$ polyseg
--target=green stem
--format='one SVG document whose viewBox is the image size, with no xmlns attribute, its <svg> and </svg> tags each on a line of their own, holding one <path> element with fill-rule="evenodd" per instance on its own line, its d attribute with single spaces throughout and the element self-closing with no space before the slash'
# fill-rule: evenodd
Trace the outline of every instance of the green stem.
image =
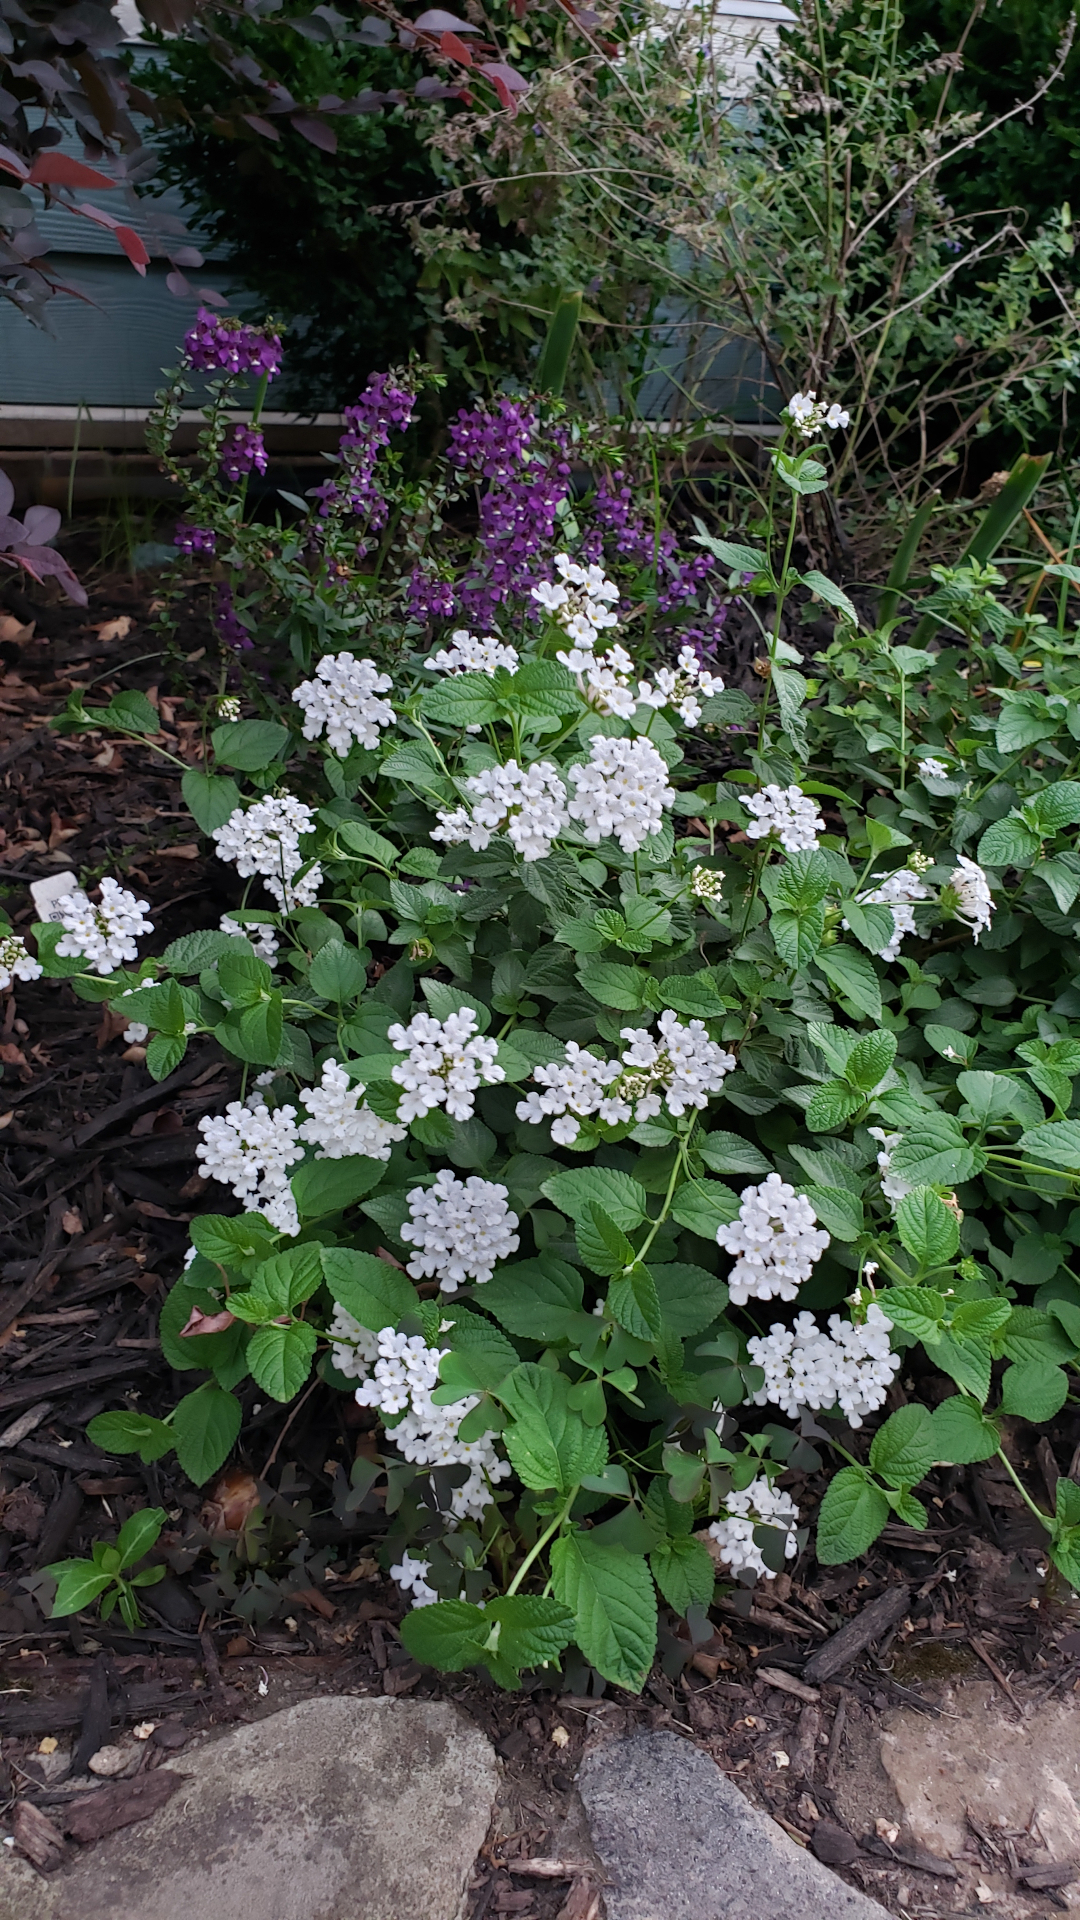
<svg viewBox="0 0 1080 1920">
<path fill-rule="evenodd" d="M 1035 1516 L 1047 1532 L 1053 1532 L 1053 1523 L 1032 1500 L 1012 1466 L 1003 1450 L 999 1447 L 996 1457 L 1000 1460 L 1031 1513 Z"/>
<path fill-rule="evenodd" d="M 527 1573 L 549 1541 L 563 1526 L 579 1491 L 579 1482 L 571 1490 L 562 1508 L 546 1530 L 541 1534 L 522 1562 L 506 1591 L 506 1597 L 511 1597 L 518 1591 Z"/>
<path fill-rule="evenodd" d="M 673 1200 L 680 1173 L 685 1168 L 687 1153 L 697 1119 L 696 1112 L 685 1135 L 681 1139 L 678 1153 L 674 1164 L 661 1211 L 643 1245 L 637 1252 L 635 1258 L 636 1263 L 643 1262 L 661 1226 L 665 1222 Z"/>
</svg>

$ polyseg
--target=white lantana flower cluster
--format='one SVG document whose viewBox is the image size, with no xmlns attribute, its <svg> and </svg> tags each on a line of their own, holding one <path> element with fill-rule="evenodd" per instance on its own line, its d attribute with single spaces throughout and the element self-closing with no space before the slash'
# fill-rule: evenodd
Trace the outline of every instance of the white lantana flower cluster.
<svg viewBox="0 0 1080 1920">
<path fill-rule="evenodd" d="M 0 941 L 0 991 L 6 991 L 16 979 L 28 982 L 41 977 L 43 970 L 37 959 L 30 954 L 23 939 L 19 936 L 9 932 Z"/>
<path fill-rule="evenodd" d="M 681 1022 L 675 1013 L 667 1010 L 659 1017 L 657 1038 L 644 1028 L 622 1028 L 621 1037 L 628 1042 L 619 1061 L 600 1060 L 573 1042 L 566 1043 L 564 1061 L 535 1067 L 532 1077 L 545 1091 L 532 1091 L 515 1107 L 518 1120 L 539 1125 L 550 1118 L 552 1139 L 559 1145 L 571 1145 L 580 1133 L 579 1117 L 596 1114 L 603 1124 L 613 1126 L 655 1118 L 665 1106 L 678 1118 L 690 1107 L 704 1109 L 711 1094 L 720 1091 L 725 1075 L 736 1067 L 735 1057 L 711 1040 L 702 1021 Z"/>
<path fill-rule="evenodd" d="M 670 706 L 688 726 L 696 726 L 701 717 L 703 700 L 724 691 L 723 679 L 707 671 L 691 648 L 686 646 L 679 651 L 676 670 L 664 667 L 655 670 L 652 682 L 641 681 L 638 696 L 641 703 L 658 710 Z"/>
<path fill-rule="evenodd" d="M 919 778 L 940 780 L 947 779 L 949 775 L 947 766 L 935 757 L 927 755 L 919 760 L 917 767 Z"/>
<path fill-rule="evenodd" d="M 473 1175 L 463 1183 L 448 1170 L 442 1169 L 431 1188 L 416 1187 L 407 1194 L 411 1215 L 400 1231 L 402 1239 L 416 1246 L 406 1268 L 412 1279 L 438 1278 L 441 1292 L 452 1294 L 469 1279 L 480 1284 L 491 1279 L 496 1263 L 519 1249 L 518 1218 L 507 1206 L 508 1188 Z"/>
<path fill-rule="evenodd" d="M 717 1229 L 716 1242 L 737 1260 L 728 1277 L 731 1304 L 742 1307 L 750 1298 L 795 1300 L 799 1286 L 807 1280 L 815 1264 L 829 1244 L 829 1234 L 816 1226 L 817 1216 L 809 1201 L 773 1171 L 760 1185 L 743 1189 L 738 1219 Z"/>
<path fill-rule="evenodd" d="M 254 1090 L 246 1103 L 235 1101 L 228 1104 L 223 1116 L 203 1116 L 197 1125 L 205 1140 L 195 1149 L 203 1175 L 225 1183 L 248 1210 L 260 1212 L 281 1234 L 294 1235 L 299 1232 L 299 1219 L 289 1183 L 289 1169 L 304 1157 L 296 1126 L 296 1110 L 291 1104 L 270 1110 L 261 1090 Z"/>
<path fill-rule="evenodd" d="M 266 796 L 246 808 L 236 808 L 223 825 L 212 832 L 220 858 L 234 864 L 241 877 L 261 876 L 266 886 L 284 911 L 315 903 L 323 872 L 317 862 L 301 878 L 296 877 L 304 863 L 298 839 L 314 829 L 315 817 L 310 806 L 286 792 Z"/>
<path fill-rule="evenodd" d="M 329 746 L 339 757 L 348 754 L 354 742 L 365 748 L 378 747 L 382 730 L 394 724 L 394 708 L 379 696 L 392 690 L 392 679 L 367 658 L 359 660 L 349 651 L 325 657 L 318 663 L 315 679 L 302 682 L 291 696 L 304 710 L 303 737 L 314 741 L 325 731 Z"/>
<path fill-rule="evenodd" d="M 587 666 L 578 672 L 578 682 L 582 692 L 599 712 L 625 719 L 632 719 L 637 707 L 637 697 L 633 691 L 630 677 L 634 669 L 633 659 L 620 644 L 614 644 L 605 654 L 590 656 Z"/>
<path fill-rule="evenodd" d="M 225 912 L 218 923 L 220 931 L 230 936 L 247 938 L 257 956 L 272 965 L 279 950 L 279 942 L 274 928 L 263 922 L 241 923 Z"/>
<path fill-rule="evenodd" d="M 826 823 L 818 813 L 816 804 L 796 783 L 785 788 L 770 783 L 760 793 L 748 796 L 742 804 L 755 817 L 747 829 L 747 838 L 752 841 L 764 838 L 773 833 L 777 834 L 785 851 L 791 852 L 815 850 L 818 844 L 817 835 L 825 831 Z"/>
<path fill-rule="evenodd" d="M 806 439 L 812 438 L 824 427 L 834 430 L 847 428 L 850 421 L 849 413 L 836 403 L 829 404 L 818 402 L 815 390 L 795 393 L 789 401 L 785 410 L 796 429 Z"/>
<path fill-rule="evenodd" d="M 699 865 L 694 867 L 691 876 L 690 891 L 694 898 L 707 902 L 717 904 L 722 903 L 723 893 L 723 875 L 713 870 Z"/>
<path fill-rule="evenodd" d="M 638 853 L 647 838 L 662 826 L 664 809 L 672 806 L 677 795 L 668 782 L 668 767 L 657 749 L 646 738 L 620 739 L 596 734 L 591 741 L 588 765 L 574 764 L 567 771 L 577 790 L 567 809 L 571 817 L 580 822 L 584 839 L 594 845 L 612 834 L 626 854 Z"/>
<path fill-rule="evenodd" d="M 405 1548 L 401 1562 L 390 1567 L 390 1577 L 407 1593 L 411 1594 L 413 1609 L 438 1603 L 438 1593 L 427 1582 L 426 1577 L 430 1568 L 430 1562 L 413 1555 Z"/>
<path fill-rule="evenodd" d="M 344 1068 L 331 1057 L 323 1065 L 320 1087 L 303 1090 L 300 1097 L 310 1116 L 299 1128 L 299 1138 L 320 1148 L 315 1158 L 336 1160 L 354 1155 L 385 1161 L 390 1157 L 392 1144 L 407 1137 L 406 1127 L 382 1119 L 366 1106 L 363 1087 L 352 1084 Z"/>
<path fill-rule="evenodd" d="M 902 1359 L 891 1350 L 889 1335 L 893 1324 L 878 1305 L 870 1304 L 865 1323 L 860 1326 L 833 1313 L 829 1320 L 829 1333 L 819 1328 L 810 1312 L 801 1312 L 790 1329 L 776 1322 L 765 1337 L 751 1337 L 747 1343 L 750 1359 L 765 1371 L 764 1386 L 754 1395 L 754 1405 L 773 1404 L 792 1417 L 804 1408 L 821 1409 L 839 1405 L 853 1427 L 860 1427 L 865 1416 L 882 1405 Z"/>
<path fill-rule="evenodd" d="M 335 1303 L 334 1314 L 327 1332 L 333 1365 L 348 1378 L 365 1379 L 370 1368 L 378 1356 L 378 1337 L 364 1327 L 339 1303 Z"/>
<path fill-rule="evenodd" d="M 545 582 L 531 588 L 531 595 L 560 625 L 574 644 L 569 651 L 560 651 L 556 656 L 571 672 L 582 673 L 592 664 L 592 655 L 600 632 L 618 626 L 618 617 L 611 609 L 620 597 L 618 587 L 607 578 L 599 565 L 581 566 L 565 553 L 555 555 L 555 566 L 560 578 L 556 583 Z"/>
<path fill-rule="evenodd" d="M 761 1550 L 753 1538 L 755 1525 L 763 1525 L 785 1533 L 785 1558 L 794 1558 L 797 1552 L 796 1528 L 800 1512 L 788 1494 L 773 1488 L 766 1477 L 761 1476 L 740 1492 L 732 1492 L 725 1497 L 727 1517 L 712 1523 L 708 1529 L 709 1534 L 717 1543 L 719 1555 L 735 1573 L 748 1572 L 771 1579 L 775 1573 L 765 1563 Z"/>
<path fill-rule="evenodd" d="M 146 917 L 147 901 L 138 899 L 114 879 L 106 876 L 100 883 L 100 904 L 92 903 L 82 888 L 75 888 L 57 901 L 51 917 L 63 925 L 65 931 L 55 950 L 59 957 L 86 958 L 98 975 L 108 975 L 127 962 L 138 959 L 137 936 L 153 931 L 153 922 Z"/>
<path fill-rule="evenodd" d="M 908 868 L 902 868 L 882 878 L 871 875 L 871 886 L 856 895 L 859 904 L 883 904 L 890 908 L 893 919 L 893 931 L 885 946 L 878 951 L 878 957 L 889 964 L 897 958 L 903 938 L 917 932 L 914 911 L 914 903 L 932 898 L 931 891 L 917 874 Z M 842 923 L 846 930 L 849 922 L 845 919 Z"/>
<path fill-rule="evenodd" d="M 964 856 L 960 856 L 957 867 L 951 873 L 947 884 L 955 897 L 954 915 L 972 931 L 974 943 L 978 944 L 980 933 L 989 930 L 994 909 L 994 904 L 987 876 L 981 866 Z"/>
<path fill-rule="evenodd" d="M 430 1348 L 421 1335 L 405 1335 L 387 1327 L 377 1335 L 377 1354 L 370 1375 L 355 1391 L 357 1404 L 377 1408 L 382 1415 L 390 1438 L 406 1460 L 424 1466 L 465 1464 L 470 1470 L 468 1479 L 451 1493 L 450 1513 L 458 1520 L 480 1520 L 492 1499 L 490 1483 L 509 1476 L 510 1463 L 499 1458 L 494 1448 L 495 1434 L 490 1430 L 469 1443 L 457 1438 L 460 1423 L 478 1403 L 479 1396 L 470 1396 L 449 1406 L 434 1405 L 432 1395 L 438 1384 L 439 1365 L 447 1349 Z"/>
<path fill-rule="evenodd" d="M 893 1153 L 902 1136 L 901 1132 L 889 1132 L 879 1127 L 871 1127 L 866 1131 L 879 1143 L 881 1150 L 876 1157 L 879 1170 L 881 1191 L 894 1210 L 897 1203 L 911 1192 L 911 1184 L 900 1175 L 891 1172 Z"/>
<path fill-rule="evenodd" d="M 519 654 L 515 648 L 491 636 L 481 637 L 474 636 L 466 629 L 458 629 L 451 634 L 452 645 L 426 657 L 424 663 L 428 670 L 444 673 L 480 672 L 491 676 L 500 665 L 512 674 L 516 671 L 519 663 Z"/>
<path fill-rule="evenodd" d="M 497 1043 L 477 1033 L 476 1013 L 464 1008 L 441 1022 L 425 1012 L 416 1013 L 406 1028 L 399 1023 L 390 1027 L 387 1037 L 394 1048 L 408 1057 L 392 1069 L 392 1078 L 403 1090 L 397 1116 L 406 1124 L 443 1105 L 451 1119 L 466 1120 L 473 1116 L 475 1093 L 481 1085 L 497 1084 L 505 1079 L 504 1069 L 496 1063 Z"/>
<path fill-rule="evenodd" d="M 502 766 L 485 769 L 465 782 L 473 805 L 439 813 L 439 825 L 431 830 L 431 838 L 452 846 L 467 841 L 477 851 L 484 851 L 496 833 L 505 833 L 527 864 L 547 856 L 557 835 L 568 823 L 566 788 L 554 764 L 543 760 L 522 769 L 514 759 Z"/>
</svg>

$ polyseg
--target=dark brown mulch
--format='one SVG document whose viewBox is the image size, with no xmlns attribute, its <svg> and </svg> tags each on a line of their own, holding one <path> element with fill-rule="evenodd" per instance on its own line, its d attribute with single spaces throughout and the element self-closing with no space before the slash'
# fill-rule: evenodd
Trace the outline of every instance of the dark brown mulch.
<svg viewBox="0 0 1080 1920">
<path fill-rule="evenodd" d="M 895 1524 L 857 1566 L 819 1569 L 807 1554 L 799 1574 L 735 1592 L 711 1611 L 711 1638 L 695 1647 L 666 1625 L 658 1664 L 640 1699 L 538 1688 L 507 1696 L 474 1677 L 441 1679 L 412 1662 L 397 1638 L 402 1602 L 370 1554 L 382 1517 L 345 1507 L 348 1464 L 369 1442 L 360 1410 L 320 1385 L 296 1409 L 262 1405 L 249 1385 L 238 1460 L 207 1500 L 173 1466 L 105 1455 L 85 1437 L 93 1413 L 124 1404 L 164 1412 L 192 1382 L 167 1368 L 156 1340 L 157 1311 L 182 1262 L 191 1215 L 220 1199 L 195 1170 L 196 1119 L 232 1094 L 235 1070 L 204 1042 L 170 1079 L 156 1086 L 116 1020 L 55 982 L 21 985 L 3 1004 L 0 1059 L 0 1737 L 24 1851 L 45 1865 L 158 1803 L 152 1781 L 198 1729 L 268 1712 L 318 1690 L 455 1698 L 488 1730 L 507 1766 L 501 1828 L 478 1862 L 471 1920 L 502 1914 L 595 1920 L 592 1883 L 539 1881 L 520 1864 L 559 1842 L 576 1764 L 591 1730 L 640 1724 L 671 1727 L 701 1745 L 789 1830 L 890 1906 L 905 1862 L 875 1835 L 848 1833 L 832 1793 L 854 1728 L 898 1703 L 932 1713 L 942 1674 L 979 1671 L 1006 1698 L 1067 1694 L 1080 1685 L 1080 1637 L 1014 1486 L 994 1464 L 940 1473 L 930 1485 L 932 1528 L 924 1535 Z M 28 881 L 69 867 L 81 875 L 114 872 L 150 900 L 158 940 L 206 923 L 229 903 L 219 871 L 178 802 L 177 773 L 144 744 L 61 739 L 46 728 L 74 685 L 140 686 L 158 701 L 166 737 L 188 758 L 195 711 L 176 673 L 169 684 L 145 591 L 120 577 L 99 583 L 88 613 L 6 592 L 17 618 L 0 629 L 0 894 L 18 927 L 32 920 Z M 41 1569 L 80 1552 L 148 1501 L 168 1510 L 166 1581 L 145 1594 L 147 1627 L 46 1619 Z M 1076 1472 L 1080 1414 L 1067 1408 L 1045 1439 L 1014 1422 L 1013 1459 L 1036 1497 L 1049 1502 L 1057 1473 Z M 77 1767 L 138 1723 L 154 1723 L 133 1777 L 77 1794 L 39 1748 L 55 1738 Z M 811 1519 L 825 1479 L 817 1473 L 785 1480 Z M 256 1610 L 236 1597 L 258 1555 Z M 34 635 L 10 636 L 27 612 L 39 621 Z M 934 1891 L 932 1862 L 906 1862 Z"/>
</svg>

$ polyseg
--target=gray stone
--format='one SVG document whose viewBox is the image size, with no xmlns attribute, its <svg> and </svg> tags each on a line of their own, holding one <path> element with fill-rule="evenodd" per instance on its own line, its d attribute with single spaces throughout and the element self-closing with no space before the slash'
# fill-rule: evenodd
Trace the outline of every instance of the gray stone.
<svg viewBox="0 0 1080 1920">
<path fill-rule="evenodd" d="M 0 1850 L 0 1920 L 406 1920 L 460 1920 L 471 1867 L 488 1831 L 499 1779 L 498 1761 L 486 1736 L 451 1704 L 387 1698 L 317 1697 L 170 1759 L 171 1768 L 189 1778 L 157 1814 L 86 1849 L 72 1867 L 46 1881 L 6 1848 Z"/>
<path fill-rule="evenodd" d="M 780 1827 L 753 1807 L 707 1755 L 671 1732 L 649 1732 L 606 1744 L 587 1756 L 577 1777 L 593 1840 L 610 1884 L 605 1887 L 608 1920 L 789 1920 L 796 1912 L 801 1920 L 883 1920 L 883 1908 L 852 1889 L 789 1839 Z"/>
</svg>

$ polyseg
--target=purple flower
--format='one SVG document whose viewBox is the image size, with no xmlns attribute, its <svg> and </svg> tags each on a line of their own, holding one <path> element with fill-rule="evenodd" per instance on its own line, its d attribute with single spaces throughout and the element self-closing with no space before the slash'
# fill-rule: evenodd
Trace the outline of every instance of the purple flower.
<svg viewBox="0 0 1080 1920">
<path fill-rule="evenodd" d="M 217 590 L 213 622 L 219 638 L 225 646 L 238 650 L 251 650 L 254 644 L 249 632 L 236 614 L 231 589 L 227 584 L 220 584 Z"/>
<path fill-rule="evenodd" d="M 674 562 L 667 580 L 660 590 L 657 604 L 659 612 L 667 612 L 680 605 L 695 595 L 714 565 L 713 557 L 707 553 L 701 553 L 684 562 Z"/>
<path fill-rule="evenodd" d="M 707 666 L 715 661 L 722 629 L 727 617 L 727 605 L 710 606 L 706 618 L 707 625 L 679 628 L 674 636 L 681 646 L 691 646 L 700 664 Z"/>
<path fill-rule="evenodd" d="M 451 618 L 455 610 L 454 590 L 451 584 L 428 574 L 419 566 L 415 566 L 410 577 L 407 590 L 407 609 L 410 617 L 426 623 L 434 620 Z"/>
<path fill-rule="evenodd" d="M 415 394 L 399 384 L 395 384 L 390 374 L 374 373 L 369 378 L 366 388 L 355 405 L 344 410 L 345 431 L 338 442 L 341 453 L 361 447 L 377 450 L 388 446 L 390 430 L 404 431 L 412 421 L 415 404 Z"/>
<path fill-rule="evenodd" d="M 616 554 L 637 560 L 648 567 L 655 567 L 661 559 L 668 559 L 675 550 L 675 536 L 669 528 L 656 529 L 654 522 L 634 510 L 632 490 L 623 471 L 618 471 L 608 480 L 603 477 L 597 487 L 592 505 L 594 523 L 603 533 L 613 537 Z"/>
<path fill-rule="evenodd" d="M 234 319 L 218 317 L 201 307 L 194 326 L 185 337 L 184 350 L 193 369 L 204 371 L 222 369 L 229 373 L 258 372 L 272 378 L 280 369 L 282 353 L 280 337 Z"/>
<path fill-rule="evenodd" d="M 216 536 L 213 530 L 200 528 L 180 520 L 176 526 L 172 543 L 183 552 L 190 554 L 201 552 L 213 554 L 216 548 Z"/>
<path fill-rule="evenodd" d="M 220 469 L 222 476 L 229 481 L 237 481 L 247 473 L 256 471 L 261 475 L 267 471 L 267 457 L 261 432 L 257 429 L 242 423 L 238 423 L 230 427 L 222 443 Z"/>
<path fill-rule="evenodd" d="M 530 449 L 536 417 L 525 403 L 516 401 L 507 396 L 500 396 L 492 408 L 481 406 L 471 410 L 461 408 L 455 421 L 450 426 L 447 459 L 462 470 L 471 470 L 491 480 L 508 480 L 521 468 Z"/>
</svg>

